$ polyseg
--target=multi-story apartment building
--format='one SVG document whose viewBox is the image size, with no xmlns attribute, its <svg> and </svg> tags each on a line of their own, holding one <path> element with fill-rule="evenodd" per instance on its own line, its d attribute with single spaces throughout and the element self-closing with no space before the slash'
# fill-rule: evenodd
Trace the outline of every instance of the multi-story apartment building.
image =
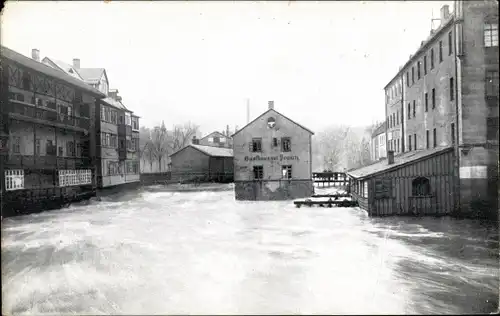
<svg viewBox="0 0 500 316">
<path fill-rule="evenodd" d="M 498 105 L 499 60 L 498 55 L 498 1 L 455 1 L 452 14 L 447 5 L 441 8 L 441 25 L 431 33 L 386 87 L 386 114 L 388 127 L 388 150 L 394 149 L 396 153 L 405 151 L 424 150 L 449 146 L 454 148 L 456 180 L 454 191 L 462 211 L 476 211 L 480 209 L 496 210 L 498 206 L 498 130 L 499 126 Z M 399 128 L 401 132 L 399 145 L 389 138 L 390 133 Z M 398 125 L 397 116 L 399 109 L 402 116 Z M 394 88 L 402 94 L 390 91 Z M 394 125 L 394 113 L 396 113 L 396 121 Z M 402 90 L 397 89 L 400 82 Z"/>
<path fill-rule="evenodd" d="M 46 57 L 43 62 L 82 81 L 106 95 L 96 106 L 95 118 L 96 122 L 97 168 L 97 184 L 100 189 L 126 184 L 138 184 L 140 180 L 139 151 L 139 118 L 123 105 L 117 89 L 109 89 L 109 81 L 105 68 L 81 68 L 80 59 L 73 59 L 73 66 L 60 61 Z"/>
<path fill-rule="evenodd" d="M 94 116 L 96 105 L 106 95 L 74 77 L 54 69 L 40 62 L 39 51 L 34 48 L 31 59 L 3 46 L 1 46 L 1 116 L 0 179 L 2 214 L 10 215 L 19 211 L 34 211 L 91 196 L 95 193 L 96 182 L 95 177 L 95 136 L 96 127 Z"/>
<path fill-rule="evenodd" d="M 403 152 L 405 142 L 404 139 L 404 120 L 402 116 L 403 114 L 403 85 L 402 76 L 398 75 L 393 78 L 389 84 L 385 88 L 385 95 L 386 99 L 385 103 L 386 117 L 386 123 L 385 125 L 386 129 L 385 138 L 386 143 L 384 149 L 393 151 L 397 154 Z M 386 157 L 386 153 L 383 153 L 383 157 Z"/>
</svg>

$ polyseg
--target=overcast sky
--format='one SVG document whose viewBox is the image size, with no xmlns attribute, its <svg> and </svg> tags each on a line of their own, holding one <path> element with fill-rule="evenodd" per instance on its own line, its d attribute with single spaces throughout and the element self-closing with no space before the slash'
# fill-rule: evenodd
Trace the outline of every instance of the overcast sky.
<svg viewBox="0 0 500 316">
<path fill-rule="evenodd" d="M 33 2 L 7 2 L 2 14 L 1 44 L 27 56 L 31 56 L 31 48 L 38 48 L 42 59 L 46 56 L 72 63 L 72 58 L 81 58 L 81 67 L 102 67 L 106 69 L 111 87 L 119 90 L 125 105 L 142 117 L 141 124 L 151 126 L 164 120 L 167 126 L 188 121 L 199 124 L 203 133 L 224 129 L 226 125 L 243 127 L 246 123 L 246 98 L 250 98 L 251 120 L 267 109 L 267 100 L 274 100 L 277 110 L 316 132 L 329 125 L 341 123 L 358 126 L 384 119 L 384 87 L 396 74 L 399 68 L 429 35 L 432 15 L 438 18 L 441 5 L 449 4 L 452 11 L 452 1 L 403 2 L 215 2 L 176 1 L 172 2 L 93 2 Z"/>
</svg>

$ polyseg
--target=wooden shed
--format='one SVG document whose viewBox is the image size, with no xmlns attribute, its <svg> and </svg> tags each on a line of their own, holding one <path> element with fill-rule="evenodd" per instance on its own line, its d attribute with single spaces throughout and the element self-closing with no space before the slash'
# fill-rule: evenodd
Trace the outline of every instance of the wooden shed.
<svg viewBox="0 0 500 316">
<path fill-rule="evenodd" d="M 348 172 L 351 182 L 351 194 L 358 202 L 360 206 L 372 216 L 405 215 L 429 215 L 433 216 L 450 215 L 454 212 L 457 204 L 456 195 L 456 181 L 457 177 L 455 173 L 454 162 L 455 157 L 453 147 L 438 147 L 432 149 L 407 152 L 395 157 L 392 151 L 388 152 L 388 159 Z"/>
<path fill-rule="evenodd" d="M 233 150 L 228 148 L 221 148 L 217 147 L 191 144 L 179 150 L 171 155 L 171 171 L 172 179 L 187 181 L 192 180 L 229 182 L 233 180 Z"/>
</svg>

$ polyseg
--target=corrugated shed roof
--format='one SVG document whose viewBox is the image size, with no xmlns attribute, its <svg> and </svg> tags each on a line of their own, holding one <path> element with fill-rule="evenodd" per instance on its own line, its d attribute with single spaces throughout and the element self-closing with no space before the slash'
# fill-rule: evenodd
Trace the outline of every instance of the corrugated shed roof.
<svg viewBox="0 0 500 316">
<path fill-rule="evenodd" d="M 80 75 L 87 83 L 94 84 L 98 83 L 102 76 L 105 70 L 104 68 L 79 68 L 78 71 Z"/>
<path fill-rule="evenodd" d="M 189 147 L 192 147 L 210 156 L 215 157 L 233 157 L 233 150 L 228 148 L 223 148 L 219 147 L 209 146 L 190 144 L 170 155 L 171 156 L 173 156 L 180 152 Z"/>
<path fill-rule="evenodd" d="M 422 159 L 427 158 L 434 155 L 448 151 L 454 148 L 448 145 L 447 147 L 438 147 L 430 149 L 424 150 L 420 150 L 408 152 L 402 154 L 394 157 L 394 163 L 389 165 L 386 159 L 364 167 L 354 170 L 347 172 L 348 175 L 357 178 L 364 178 L 373 176 L 379 173 L 386 172 L 390 170 L 399 168 L 416 161 Z"/>
<path fill-rule="evenodd" d="M 1 48 L 1 57 L 11 60 L 24 66 L 59 80 L 67 82 L 67 83 L 82 89 L 97 96 L 101 97 L 101 98 L 106 96 L 103 93 L 92 87 L 88 85 L 84 82 L 69 75 L 53 68 L 48 65 L 36 61 L 12 50 L 4 46 L 0 46 Z"/>
</svg>

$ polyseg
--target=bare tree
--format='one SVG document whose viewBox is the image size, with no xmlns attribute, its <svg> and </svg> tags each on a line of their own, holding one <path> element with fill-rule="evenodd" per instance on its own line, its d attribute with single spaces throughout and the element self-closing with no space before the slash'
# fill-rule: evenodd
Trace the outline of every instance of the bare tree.
<svg viewBox="0 0 500 316">
<path fill-rule="evenodd" d="M 156 126 L 153 130 L 151 134 L 151 142 L 149 146 L 153 147 L 152 148 L 152 158 L 158 162 L 159 170 L 161 172 L 162 166 L 162 162 L 168 155 L 168 134 L 167 130 L 163 121 L 162 122 L 161 126 Z"/>
<path fill-rule="evenodd" d="M 171 153 L 175 152 L 189 144 L 192 138 L 199 130 L 199 126 L 191 123 L 192 122 L 188 122 L 182 125 L 175 125 L 170 133 L 168 143 Z"/>
<path fill-rule="evenodd" d="M 349 127 L 341 126 L 335 126 L 329 128 L 318 135 L 317 140 L 317 146 L 315 146 L 320 153 L 320 156 L 322 156 L 323 164 L 323 168 L 329 170 L 335 171 L 341 168 L 342 157 L 346 139 L 349 133 L 350 129 Z"/>
</svg>

